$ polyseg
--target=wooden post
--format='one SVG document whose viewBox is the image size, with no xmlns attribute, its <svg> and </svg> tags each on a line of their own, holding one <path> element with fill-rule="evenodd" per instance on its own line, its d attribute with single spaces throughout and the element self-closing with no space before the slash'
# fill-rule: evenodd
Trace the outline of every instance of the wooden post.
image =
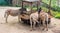
<svg viewBox="0 0 60 33">
<path fill-rule="evenodd" d="M 37 0 L 37 12 L 38 10 L 38 4 L 39 4 Z"/>
<path fill-rule="evenodd" d="M 23 0 L 22 1 L 22 9 L 23 7 Z"/>
<path fill-rule="evenodd" d="M 32 2 L 30 3 L 31 5 L 31 14 L 32 12 Z"/>
</svg>

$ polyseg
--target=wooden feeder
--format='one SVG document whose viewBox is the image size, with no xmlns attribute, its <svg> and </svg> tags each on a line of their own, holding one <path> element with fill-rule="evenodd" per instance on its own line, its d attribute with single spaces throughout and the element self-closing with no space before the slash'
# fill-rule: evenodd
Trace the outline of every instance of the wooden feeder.
<svg viewBox="0 0 60 33">
<path fill-rule="evenodd" d="M 35 2 L 37 2 L 37 11 L 38 9 L 38 4 L 39 0 L 22 0 L 22 9 L 23 7 L 24 2 L 25 3 L 29 3 L 31 7 L 31 14 L 32 12 L 32 4 Z"/>
</svg>

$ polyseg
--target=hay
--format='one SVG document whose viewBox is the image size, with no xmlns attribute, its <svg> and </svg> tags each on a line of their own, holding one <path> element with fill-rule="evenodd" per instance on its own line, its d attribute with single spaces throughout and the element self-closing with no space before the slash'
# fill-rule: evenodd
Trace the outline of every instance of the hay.
<svg viewBox="0 0 60 33">
<path fill-rule="evenodd" d="M 22 14 L 21 17 L 22 19 L 26 19 L 26 20 L 30 19 L 30 17 L 31 11 L 27 11 L 29 12 L 26 12 L 26 14 Z M 37 11 L 33 11 L 32 13 L 33 13 Z"/>
<path fill-rule="evenodd" d="M 30 19 L 30 16 L 25 14 L 24 14 L 20 16 L 22 17 L 20 18 L 25 19 Z"/>
</svg>

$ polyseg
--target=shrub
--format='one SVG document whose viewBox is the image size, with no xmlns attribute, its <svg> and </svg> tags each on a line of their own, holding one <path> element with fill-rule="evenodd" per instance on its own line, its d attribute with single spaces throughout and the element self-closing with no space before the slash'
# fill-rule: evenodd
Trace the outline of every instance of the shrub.
<svg viewBox="0 0 60 33">
<path fill-rule="evenodd" d="M 56 11 L 60 12 L 60 7 L 56 6 L 53 6 L 54 9 L 55 7 L 54 11 Z"/>
<path fill-rule="evenodd" d="M 60 13 L 56 14 L 55 18 L 56 18 L 60 19 Z"/>
<path fill-rule="evenodd" d="M 16 4 L 16 5 L 14 6 L 19 7 L 21 6 Z"/>
</svg>

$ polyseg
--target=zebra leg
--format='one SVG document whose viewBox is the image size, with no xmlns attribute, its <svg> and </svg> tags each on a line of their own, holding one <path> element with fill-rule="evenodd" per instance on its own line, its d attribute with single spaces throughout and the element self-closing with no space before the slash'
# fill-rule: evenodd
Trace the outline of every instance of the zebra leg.
<svg viewBox="0 0 60 33">
<path fill-rule="evenodd" d="M 7 20 L 9 15 L 6 15 L 6 23 L 8 23 Z"/>
<path fill-rule="evenodd" d="M 46 27 L 46 31 L 48 31 L 48 21 L 49 21 L 47 17 L 47 21 L 45 22 L 47 22 Z"/>
<path fill-rule="evenodd" d="M 21 22 L 21 15 L 22 14 L 18 13 L 18 22 Z"/>
<path fill-rule="evenodd" d="M 51 22 L 51 18 L 48 18 L 48 24 L 52 23 Z"/>
<path fill-rule="evenodd" d="M 46 27 L 45 20 L 41 21 L 43 22 L 43 29 L 42 29 L 43 31 Z"/>
<path fill-rule="evenodd" d="M 31 29 L 30 31 L 34 30 L 33 29 L 32 20 L 30 17 L 30 21 Z"/>
<path fill-rule="evenodd" d="M 8 23 L 7 20 L 7 19 L 9 15 L 8 11 L 7 13 L 6 11 L 4 15 L 5 19 L 5 22 Z"/>
<path fill-rule="evenodd" d="M 33 25 L 33 29 L 35 30 L 36 21 L 32 21 L 34 22 Z"/>
<path fill-rule="evenodd" d="M 45 26 L 46 24 L 46 31 L 48 31 L 48 27 L 49 19 L 47 14 L 46 19 L 47 24 L 46 22 Z"/>
<path fill-rule="evenodd" d="M 22 21 L 19 19 L 21 19 L 19 14 L 18 17 L 18 22 Z"/>
</svg>

